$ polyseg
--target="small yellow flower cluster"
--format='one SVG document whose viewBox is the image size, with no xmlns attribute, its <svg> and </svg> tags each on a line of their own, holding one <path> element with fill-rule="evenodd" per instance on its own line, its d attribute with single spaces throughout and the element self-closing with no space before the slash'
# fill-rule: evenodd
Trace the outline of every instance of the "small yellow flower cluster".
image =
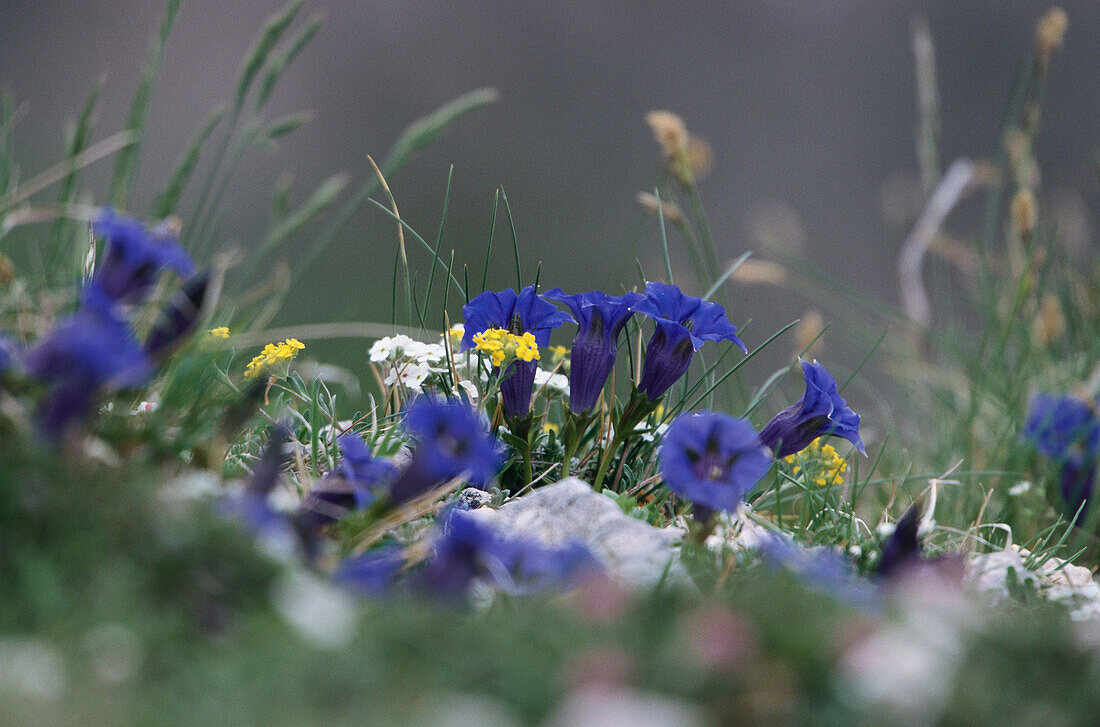
<svg viewBox="0 0 1100 727">
<path fill-rule="evenodd" d="M 224 339 L 228 339 L 230 337 L 230 333 L 229 328 L 225 326 L 221 326 L 209 330 L 209 334 L 213 337 Z"/>
<path fill-rule="evenodd" d="M 842 482 L 847 469 L 847 464 L 832 445 L 823 443 L 823 438 L 817 438 L 802 451 L 784 458 L 785 462 L 792 465 L 792 474 L 797 475 L 805 468 L 813 483 L 821 487 L 838 484 Z"/>
<path fill-rule="evenodd" d="M 513 357 L 528 362 L 541 359 L 536 340 L 531 333 L 516 335 L 498 327 L 476 334 L 473 338 L 476 350 L 484 351 L 490 354 L 493 365 L 499 367 L 508 359 Z"/>
<path fill-rule="evenodd" d="M 284 342 L 267 344 L 261 353 L 254 358 L 247 366 L 245 372 L 245 377 L 256 377 L 270 367 L 282 361 L 288 361 L 294 358 L 300 350 L 304 349 L 305 345 L 295 338 L 288 338 Z"/>
</svg>

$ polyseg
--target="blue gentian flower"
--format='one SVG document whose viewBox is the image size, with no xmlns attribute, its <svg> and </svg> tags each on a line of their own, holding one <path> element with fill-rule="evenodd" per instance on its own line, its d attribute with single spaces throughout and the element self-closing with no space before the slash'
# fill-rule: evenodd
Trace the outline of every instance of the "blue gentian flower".
<svg viewBox="0 0 1100 727">
<path fill-rule="evenodd" d="M 361 555 L 348 557 L 339 564 L 333 574 L 334 581 L 361 595 L 373 598 L 378 598 L 386 595 L 391 591 L 404 564 L 403 550 L 397 546 L 387 546 Z"/>
<path fill-rule="evenodd" d="M 762 444 L 756 431 L 748 421 L 720 413 L 705 411 L 682 415 L 673 421 L 665 435 L 659 453 L 661 474 L 670 489 L 693 503 L 696 517 L 705 521 L 713 510 L 735 511 L 746 493 L 750 491 L 769 470 L 773 458 Z"/>
<path fill-rule="evenodd" d="M 51 384 L 51 392 L 43 402 L 40 412 L 40 423 L 50 435 L 58 435 L 71 424 L 89 413 L 100 391 L 125 389 L 142 383 L 152 372 L 152 363 L 137 342 L 128 324 L 120 318 L 112 303 L 97 291 L 91 290 L 82 309 L 59 322 L 56 328 L 27 352 L 23 361 L 31 376 Z"/>
<path fill-rule="evenodd" d="M 462 595 L 475 579 L 481 579 L 508 593 L 527 593 L 570 587 L 600 572 L 601 566 L 588 549 L 577 542 L 558 546 L 546 546 L 534 541 L 503 535 L 473 515 L 460 510 L 450 510 L 439 519 L 439 533 L 434 544 L 431 558 L 424 572 L 425 580 L 431 589 L 443 595 Z"/>
<path fill-rule="evenodd" d="M 707 341 L 729 340 L 747 353 L 746 347 L 736 335 L 736 329 L 729 321 L 721 305 L 683 294 L 678 286 L 657 282 L 651 282 L 646 285 L 645 297 L 632 309 L 654 320 L 656 329 L 646 348 L 639 390 L 647 395 L 649 401 L 655 401 L 683 376 L 690 364 L 694 352 Z"/>
<path fill-rule="evenodd" d="M 1064 513 L 1071 518 L 1080 514 L 1078 523 L 1084 519 L 1094 490 L 1097 459 L 1100 455 L 1100 419 L 1088 403 L 1074 397 L 1038 393 L 1032 400 L 1028 416 L 1022 434 L 1023 438 L 1032 442 L 1038 451 L 1056 462 L 1059 468 L 1060 493 L 1065 505 Z"/>
<path fill-rule="evenodd" d="M 90 284 L 112 300 L 134 302 L 140 300 L 152 286 L 161 271 L 171 269 L 184 276 L 191 275 L 194 267 L 189 255 L 172 236 L 150 229 L 138 220 L 117 215 L 111 208 L 105 208 L 93 223 L 93 233 L 106 241 L 106 253 L 97 266 Z"/>
<path fill-rule="evenodd" d="M 416 399 L 407 410 L 404 421 L 404 428 L 417 442 L 410 460 L 390 489 L 390 498 L 393 505 L 405 502 L 451 479 L 462 476 L 472 486 L 485 490 L 499 472 L 502 452 L 478 412 L 465 401 L 424 395 Z"/>
<path fill-rule="evenodd" d="M 465 351 L 475 347 L 473 336 L 493 328 L 503 329 L 515 335 L 532 334 L 539 347 L 547 347 L 552 330 L 573 319 L 536 293 L 534 286 L 527 286 L 518 293 L 510 289 L 499 292 L 486 291 L 477 296 L 463 307 L 464 331 L 460 349 Z M 514 419 L 521 419 L 529 413 L 537 362 L 517 361 L 510 363 L 500 384 L 502 405 L 507 416 Z"/>
<path fill-rule="evenodd" d="M 866 610 L 876 610 L 878 603 L 878 592 L 868 580 L 859 576 L 851 562 L 836 552 L 823 547 L 806 549 L 785 536 L 773 535 L 763 539 L 759 546 L 759 551 L 765 563 L 772 567 L 789 571 L 807 588 Z"/>
<path fill-rule="evenodd" d="M 618 347 L 618 336 L 633 313 L 632 307 L 642 301 L 644 296 L 637 293 L 628 293 L 618 297 L 609 296 L 602 292 L 595 291 L 574 295 L 565 295 L 559 287 L 546 292 L 545 296 L 565 303 L 571 310 L 578 325 L 578 330 L 572 345 L 569 370 L 570 394 L 569 409 L 575 413 L 584 413 L 595 406 L 615 364 Z"/>
<path fill-rule="evenodd" d="M 817 438 L 830 435 L 843 438 L 851 442 L 861 454 L 866 454 L 859 433 L 860 416 L 850 409 L 839 393 L 836 381 L 820 363 L 801 361 L 806 388 L 802 397 L 794 404 L 781 411 L 761 430 L 760 437 L 764 444 L 772 449 L 776 458 L 782 458 L 799 452 Z"/>
<path fill-rule="evenodd" d="M 295 514 L 296 523 L 308 530 L 315 530 L 338 520 L 351 511 L 367 509 L 377 499 L 377 495 L 396 478 L 396 467 L 388 460 L 374 457 L 362 439 L 357 434 L 346 434 L 338 440 L 343 455 L 334 471 L 317 482 L 300 504 Z"/>
</svg>

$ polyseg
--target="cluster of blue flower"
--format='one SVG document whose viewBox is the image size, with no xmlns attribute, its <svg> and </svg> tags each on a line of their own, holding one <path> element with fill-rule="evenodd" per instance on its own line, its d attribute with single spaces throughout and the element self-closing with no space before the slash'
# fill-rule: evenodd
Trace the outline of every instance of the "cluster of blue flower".
<svg viewBox="0 0 1100 727">
<path fill-rule="evenodd" d="M 559 287 L 545 293 L 545 298 L 560 301 L 570 309 L 572 316 L 559 311 L 530 286 L 521 291 L 485 292 L 471 300 L 463 310 L 466 319 L 462 349 L 473 348 L 475 335 L 497 327 L 517 335 L 531 332 L 542 347 L 547 344 L 551 330 L 570 320 L 578 325 L 570 356 L 570 388 L 565 467 L 571 455 L 571 445 L 582 435 L 614 367 L 620 333 L 635 312 L 653 320 L 656 327 L 645 349 L 641 374 L 630 399 L 615 425 L 616 437 L 627 437 L 639 421 L 654 410 L 662 397 L 688 370 L 694 353 L 708 341 L 728 341 L 747 351 L 721 305 L 684 294 L 676 285 L 649 282 L 644 294 L 629 293 L 616 297 L 597 291 L 567 296 Z M 767 473 L 772 460 L 799 452 L 819 437 L 830 435 L 846 438 L 861 452 L 865 452 L 858 432 L 859 416 L 848 407 L 831 375 L 818 363 L 801 362 L 806 386 L 803 398 L 777 415 L 758 433 L 748 421 L 713 412 L 686 414 L 672 424 L 661 450 L 662 475 L 672 489 L 694 503 L 697 515 L 705 516 L 717 509 L 734 510 L 744 495 Z M 530 416 L 535 362 L 516 361 L 509 364 L 501 384 L 501 403 L 506 417 L 515 429 L 525 430 L 524 419 Z M 606 466 L 597 475 L 593 486 L 600 488 Z M 613 443 L 604 459 L 608 462 L 615 448 Z"/>
<path fill-rule="evenodd" d="M 207 271 L 195 273 L 191 258 L 167 231 L 151 230 L 137 220 L 120 216 L 106 208 L 93 223 L 93 234 L 106 242 L 106 251 L 82 289 L 80 306 L 25 352 L 15 352 L 11 360 L 49 388 L 39 407 L 39 425 L 49 436 L 56 437 L 90 413 L 99 394 L 143 384 L 170 349 L 194 328 L 205 299 L 209 278 Z M 144 343 L 139 343 L 126 317 L 128 310 L 145 301 L 162 272 L 170 269 L 188 278 L 170 301 Z"/>
<path fill-rule="evenodd" d="M 317 557 L 320 531 L 349 513 L 377 507 L 379 512 L 398 507 L 457 478 L 475 487 L 487 488 L 499 472 L 502 452 L 480 414 L 466 402 L 425 395 L 415 400 L 403 415 L 403 429 L 415 442 L 412 452 L 401 464 L 373 456 L 357 433 L 340 438 L 342 457 L 334 471 L 320 480 L 292 515 L 284 515 L 271 508 L 267 498 L 279 479 L 288 432 L 285 426 L 276 427 L 245 491 L 222 499 L 221 510 L 247 524 L 258 536 L 279 539 L 293 538 L 309 558 Z M 455 509 L 439 517 L 430 559 L 409 584 L 437 594 L 454 595 L 463 594 L 475 579 L 484 579 L 505 591 L 519 593 L 566 585 L 599 570 L 592 554 L 581 545 L 546 546 L 527 539 L 508 537 Z M 407 561 L 401 548 L 390 546 L 346 558 L 333 573 L 337 581 L 366 595 L 378 595 L 390 590 Z"/>
<path fill-rule="evenodd" d="M 1075 397 L 1040 393 L 1033 398 L 1022 436 L 1032 443 L 1039 452 L 1056 463 L 1060 494 L 1066 516 L 1077 519 L 1079 525 L 1084 521 L 1095 486 L 1097 463 L 1100 459 L 1100 418 L 1091 404 Z"/>
</svg>

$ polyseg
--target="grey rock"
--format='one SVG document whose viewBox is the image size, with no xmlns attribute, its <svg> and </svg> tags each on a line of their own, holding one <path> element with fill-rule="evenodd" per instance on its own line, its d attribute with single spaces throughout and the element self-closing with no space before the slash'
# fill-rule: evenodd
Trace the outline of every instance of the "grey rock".
<svg viewBox="0 0 1100 727">
<path fill-rule="evenodd" d="M 491 494 L 483 490 L 471 487 L 465 489 L 459 493 L 455 500 L 455 505 L 458 509 L 467 511 L 477 509 L 489 505 L 492 499 Z"/>
<path fill-rule="evenodd" d="M 657 528 L 627 515 L 609 498 L 593 491 L 587 483 L 576 478 L 570 478 L 535 490 L 507 503 L 497 510 L 482 508 L 473 512 L 509 535 L 534 539 L 550 546 L 579 541 L 588 547 L 613 578 L 625 584 L 645 587 L 654 585 L 664 577 L 677 581 L 686 581 L 687 577 L 678 556 L 683 532 L 676 528 Z"/>
</svg>

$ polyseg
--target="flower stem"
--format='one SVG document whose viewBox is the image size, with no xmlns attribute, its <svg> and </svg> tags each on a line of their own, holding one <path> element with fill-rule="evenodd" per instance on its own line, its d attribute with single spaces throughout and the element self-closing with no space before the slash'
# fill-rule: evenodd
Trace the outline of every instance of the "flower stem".
<svg viewBox="0 0 1100 727">
<path fill-rule="evenodd" d="M 593 483 L 593 489 L 599 493 L 613 457 L 620 445 L 627 441 L 634 432 L 636 426 L 655 410 L 660 403 L 661 397 L 654 401 L 650 401 L 647 396 L 634 388 L 630 399 L 620 414 L 614 428 L 615 433 L 601 460 L 600 465 Z"/>
</svg>

